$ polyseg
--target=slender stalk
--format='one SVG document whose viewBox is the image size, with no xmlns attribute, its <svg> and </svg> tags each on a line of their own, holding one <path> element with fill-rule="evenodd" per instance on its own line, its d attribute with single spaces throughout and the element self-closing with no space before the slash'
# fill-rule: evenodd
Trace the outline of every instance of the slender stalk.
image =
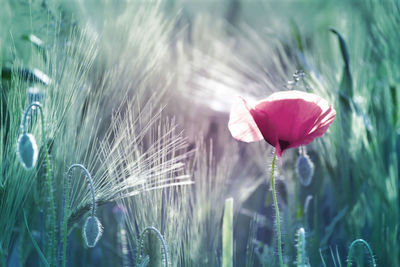
<svg viewBox="0 0 400 267">
<path fill-rule="evenodd" d="M 225 200 L 225 209 L 223 219 L 223 228 L 222 245 L 223 249 L 222 256 L 223 256 L 222 265 L 224 267 L 232 267 L 233 265 L 233 198 L 229 198 Z"/>
<path fill-rule="evenodd" d="M 280 220 L 279 210 L 277 201 L 275 185 L 274 171 L 275 167 L 276 156 L 276 152 L 274 152 L 272 164 L 271 177 L 271 183 L 275 212 L 276 227 L 277 235 L 278 247 L 278 251 L 280 267 L 284 267 L 283 263 L 281 239 Z"/>
<path fill-rule="evenodd" d="M 367 242 L 365 240 L 361 239 L 357 239 L 353 241 L 350 246 L 347 261 L 347 267 L 349 267 L 352 265 L 352 261 L 351 261 L 353 254 L 353 249 L 355 245 L 359 243 L 363 245 L 367 250 L 371 260 L 371 265 L 375 267 L 376 266 L 376 262 L 371 248 Z"/>
<path fill-rule="evenodd" d="M 322 261 L 323 267 L 327 267 L 326 263 L 322 254 L 322 252 L 320 248 L 319 251 L 320 257 Z"/>
<path fill-rule="evenodd" d="M 166 244 L 164 239 L 162 235 L 157 228 L 153 227 L 146 227 L 141 233 L 139 237 L 138 248 L 136 260 L 136 264 L 139 266 L 142 259 L 142 254 L 141 250 L 143 245 L 144 240 L 144 236 L 146 232 L 150 232 L 153 231 L 157 236 L 160 241 L 163 248 L 164 255 L 164 259 L 165 267 L 168 267 L 168 254 Z"/>
<path fill-rule="evenodd" d="M 39 257 L 46 267 L 50 266 L 49 265 L 45 257 L 39 247 L 39 246 L 35 240 L 30 230 L 29 229 L 28 223 L 26 217 L 25 211 L 23 211 L 25 225 L 27 229 L 28 234 L 33 244 L 35 249 L 37 252 L 39 256 Z"/>
<path fill-rule="evenodd" d="M 65 180 L 64 181 L 64 205 L 62 229 L 62 266 L 65 267 L 66 265 L 66 254 L 67 246 L 68 226 L 68 219 L 70 215 L 69 202 L 70 181 L 68 176 L 69 174 L 70 168 L 69 168 L 66 175 L 67 176 Z"/>
<path fill-rule="evenodd" d="M 24 114 L 23 125 L 23 130 L 26 134 L 26 118 L 28 113 L 33 106 L 39 108 L 41 116 L 42 143 L 43 143 L 45 154 L 46 176 L 46 180 L 49 192 L 50 216 L 51 220 L 50 241 L 51 255 L 50 262 L 50 266 L 55 266 L 56 252 L 56 215 L 54 199 L 53 192 L 53 186 L 51 178 L 50 163 L 47 147 L 47 144 L 45 134 L 45 125 L 44 116 L 41 104 L 38 102 L 34 102 L 27 107 Z"/>
<path fill-rule="evenodd" d="M 92 198 L 92 204 L 91 215 L 93 216 L 95 215 L 96 207 L 95 194 L 93 182 L 92 178 L 89 172 L 83 165 L 79 164 L 72 164 L 68 169 L 66 173 L 66 178 L 64 182 L 64 188 L 65 192 L 64 201 L 64 215 L 62 227 L 62 241 L 63 245 L 62 250 L 62 266 L 65 267 L 66 265 L 66 253 L 67 247 L 68 225 L 68 220 L 70 215 L 69 202 L 70 179 L 70 172 L 75 168 L 79 168 L 83 170 L 88 181 L 90 187 Z"/>
</svg>

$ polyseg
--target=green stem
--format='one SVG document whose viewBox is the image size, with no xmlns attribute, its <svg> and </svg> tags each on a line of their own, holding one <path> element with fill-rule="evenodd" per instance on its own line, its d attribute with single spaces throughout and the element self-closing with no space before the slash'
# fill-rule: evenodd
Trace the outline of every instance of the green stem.
<svg viewBox="0 0 400 267">
<path fill-rule="evenodd" d="M 23 211 L 25 225 L 27 229 L 28 234 L 34 246 L 34 247 L 38 254 L 40 259 L 41 259 L 45 266 L 48 267 L 49 265 L 45 257 L 41 251 L 30 230 L 28 224 L 26 217 L 25 211 Z"/>
<path fill-rule="evenodd" d="M 163 248 L 164 255 L 164 259 L 165 267 L 168 267 L 168 256 L 166 244 L 164 239 L 162 235 L 157 228 L 153 227 L 146 227 L 142 232 L 139 237 L 138 248 L 137 254 L 136 261 L 137 266 L 139 266 L 142 259 L 141 253 L 142 254 L 141 250 L 143 245 L 144 240 L 144 236 L 146 232 L 150 232 L 153 231 L 157 236 L 160 241 Z"/>
<path fill-rule="evenodd" d="M 68 226 L 68 219 L 70 214 L 69 203 L 69 191 L 70 183 L 68 177 L 68 171 L 67 173 L 67 177 L 64 181 L 64 212 L 62 228 L 62 240 L 63 244 L 62 251 L 62 266 L 65 267 L 66 265 L 66 254 L 67 246 Z"/>
<path fill-rule="evenodd" d="M 274 171 L 275 167 L 276 156 L 276 152 L 274 152 L 273 160 L 272 162 L 271 181 L 272 192 L 275 211 L 275 215 L 277 236 L 278 246 L 278 251 L 280 267 L 283 267 L 282 247 L 281 243 L 282 243 L 281 239 L 280 220 L 279 210 L 277 201 L 275 185 Z"/>
<path fill-rule="evenodd" d="M 327 267 L 326 263 L 322 254 L 322 252 L 320 248 L 319 251 L 320 257 L 322 261 L 323 267 Z"/>
<path fill-rule="evenodd" d="M 34 102 L 27 107 L 24 114 L 23 125 L 23 130 L 26 134 L 26 118 L 29 111 L 33 106 L 39 108 L 41 116 L 42 140 L 44 148 L 45 153 L 46 175 L 46 180 L 48 187 L 49 192 L 50 212 L 51 223 L 50 238 L 50 245 L 51 251 L 50 266 L 55 266 L 56 252 L 56 216 L 54 199 L 53 192 L 53 187 L 51 179 L 50 162 L 47 148 L 47 144 L 45 134 L 45 125 L 44 116 L 41 104 L 38 102 Z"/>
<path fill-rule="evenodd" d="M 224 267 L 232 267 L 233 265 L 233 198 L 229 198 L 225 200 L 225 207 L 223 219 L 223 227 L 222 246 L 223 250 L 222 255 L 223 256 L 222 265 Z"/>
<path fill-rule="evenodd" d="M 50 238 L 51 246 L 50 244 L 51 249 L 51 253 L 50 266 L 55 266 L 56 250 L 56 235 L 55 237 L 56 229 L 56 215 L 54 199 L 53 192 L 53 186 L 51 178 L 50 166 L 50 162 L 47 148 L 47 144 L 45 141 L 44 128 L 45 130 L 44 121 L 44 116 L 42 115 L 42 130 L 43 132 L 42 137 L 42 141 L 44 145 L 45 154 L 46 168 L 46 181 L 48 185 L 49 195 L 51 223 Z"/>
<path fill-rule="evenodd" d="M 62 240 L 63 244 L 62 251 L 62 266 L 65 267 L 66 265 L 66 253 L 67 247 L 68 225 L 68 220 L 70 215 L 69 202 L 70 179 L 70 172 L 75 168 L 79 168 L 83 170 L 86 176 L 88 183 L 90 187 L 92 198 L 92 210 L 91 215 L 94 216 L 95 214 L 96 208 L 95 193 L 94 188 L 93 181 L 89 172 L 83 165 L 79 164 L 72 164 L 68 169 L 66 173 L 66 178 L 64 181 L 64 188 L 65 192 L 64 201 L 64 216 L 62 226 Z"/>
<path fill-rule="evenodd" d="M 374 258 L 372 250 L 368 243 L 365 240 L 361 239 L 357 239 L 353 241 L 350 246 L 347 261 L 347 267 L 349 267 L 352 265 L 351 260 L 353 252 L 353 249 L 356 244 L 360 243 L 364 245 L 364 246 L 367 250 L 370 256 L 372 262 L 372 266 L 376 266 L 375 258 Z"/>
</svg>

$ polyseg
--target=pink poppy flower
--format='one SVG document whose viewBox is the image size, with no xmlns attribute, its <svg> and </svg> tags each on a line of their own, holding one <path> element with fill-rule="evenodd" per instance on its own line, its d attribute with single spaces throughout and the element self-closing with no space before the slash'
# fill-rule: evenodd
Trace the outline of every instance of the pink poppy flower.
<svg viewBox="0 0 400 267">
<path fill-rule="evenodd" d="M 228 127 L 233 137 L 238 140 L 246 142 L 250 142 L 259 141 L 263 139 L 276 148 L 276 153 L 280 158 L 286 149 L 308 144 L 318 137 L 321 137 L 326 131 L 335 118 L 336 112 L 334 108 L 325 100 L 314 94 L 294 90 L 290 91 L 282 91 L 274 93 L 267 98 L 259 102 L 254 106 L 250 106 L 241 96 L 231 109 Z"/>
</svg>

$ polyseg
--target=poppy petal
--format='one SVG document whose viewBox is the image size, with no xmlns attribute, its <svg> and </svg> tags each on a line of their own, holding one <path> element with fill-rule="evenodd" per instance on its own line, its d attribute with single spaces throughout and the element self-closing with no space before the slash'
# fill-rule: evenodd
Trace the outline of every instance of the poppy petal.
<svg viewBox="0 0 400 267">
<path fill-rule="evenodd" d="M 326 125 L 330 125 L 332 123 L 336 116 L 336 111 L 330 106 L 323 114 L 322 113 L 316 122 L 315 122 L 314 126 L 309 132 L 310 135 L 312 133 L 320 127 L 322 127 Z"/>
<path fill-rule="evenodd" d="M 319 117 L 315 122 L 311 130 L 308 131 L 303 137 L 298 140 L 294 141 L 292 147 L 297 147 L 301 145 L 306 145 L 310 143 L 316 138 L 321 137 L 327 130 L 330 125 L 334 120 L 336 115 L 336 112 L 330 105 L 328 109 L 319 116 Z"/>
<path fill-rule="evenodd" d="M 249 107 L 244 99 L 232 109 L 230 124 L 230 129 L 233 136 L 237 139 L 247 142 L 261 140 L 260 134 L 270 144 L 276 148 L 276 154 L 280 157 L 286 149 L 308 144 L 318 137 L 322 136 L 326 131 L 335 118 L 336 113 L 332 106 L 329 105 L 327 101 L 316 95 L 300 91 L 293 90 L 291 91 L 281 91 L 273 94 L 255 105 L 254 108 Z M 253 120 L 248 117 L 250 112 Z"/>
<path fill-rule="evenodd" d="M 250 109 L 247 103 L 243 98 L 239 97 L 237 101 L 234 104 L 231 110 L 229 120 L 228 127 L 233 137 L 238 140 L 245 142 L 250 142 L 259 141 L 263 139 L 263 135 L 261 133 L 250 112 Z"/>
<path fill-rule="evenodd" d="M 277 148 L 277 154 L 282 148 L 282 152 L 286 149 L 290 147 L 292 142 L 301 138 L 311 129 L 321 113 L 321 108 L 313 103 L 300 99 L 291 98 L 287 99 L 283 98 L 288 96 L 288 94 L 282 94 L 282 99 L 278 99 L 277 96 L 280 93 L 271 94 L 273 100 L 271 102 L 270 97 L 258 103 L 251 111 L 253 117 L 266 141 Z M 284 143 L 288 144 L 283 147 L 280 143 Z"/>
</svg>

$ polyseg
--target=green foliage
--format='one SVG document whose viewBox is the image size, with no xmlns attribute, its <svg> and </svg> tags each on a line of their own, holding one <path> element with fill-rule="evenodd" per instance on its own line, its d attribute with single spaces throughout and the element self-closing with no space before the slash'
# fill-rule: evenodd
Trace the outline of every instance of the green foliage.
<svg viewBox="0 0 400 267">
<path fill-rule="evenodd" d="M 306 251 L 310 266 L 342 266 L 350 241 L 360 237 L 369 242 L 354 241 L 348 254 L 354 265 L 400 266 L 399 177 L 400 176 L 400 21 L 398 1 L 284 1 L 272 5 L 259 1 L 186 2 L 185 1 L 4 1 L 0 4 L 0 266 L 86 265 L 85 266 L 134 265 L 140 231 L 150 224 L 159 229 L 168 245 L 169 266 L 221 266 L 226 248 L 233 248 L 229 256 L 234 266 L 278 266 L 274 233 L 273 198 L 266 188 L 267 167 L 272 157 L 267 144 L 243 146 L 232 139 L 225 128 L 232 97 L 245 95 L 255 100 L 285 88 L 311 91 L 330 101 L 339 115 L 325 136 L 307 146 L 309 159 L 313 162 L 314 179 L 303 185 L 296 172 L 297 151 L 290 152 L 276 165 L 276 198 L 280 205 L 283 263 L 295 263 L 296 257 Z M 76 179 L 69 181 L 64 176 L 67 165 L 79 161 L 92 171 L 97 216 L 107 228 L 96 248 L 85 249 L 81 228 L 94 205 L 82 173 L 75 173 Z M 38 147 L 36 164 L 28 171 L 21 165 L 16 152 L 21 133 L 21 114 L 33 101 L 27 97 L 30 86 L 42 93 L 39 101 L 43 108 L 44 121 L 31 113 L 27 117 L 28 133 L 35 137 Z M 157 234 L 146 234 L 144 250 L 139 267 L 160 264 L 163 257 Z M 228 196 L 234 196 L 236 206 L 230 211 L 237 231 L 230 230 L 229 246 L 225 245 L 224 203 Z M 124 206 L 123 220 L 110 216 L 110 202 L 117 202 Z M 302 226 L 307 234 L 307 246 L 287 245 L 306 239 L 296 239 L 296 231 Z M 293 84 L 286 81 L 300 69 L 305 73 L 301 82 Z M 371 246 L 377 259 L 364 257 L 354 244 L 362 244 L 372 256 Z M 297 265 L 304 265 L 305 257 L 298 257 Z"/>
<path fill-rule="evenodd" d="M 232 267 L 233 265 L 233 198 L 229 198 L 225 200 L 225 206 L 223 219 L 222 234 L 222 251 L 223 249 L 222 256 L 222 266 L 225 267 Z"/>
<path fill-rule="evenodd" d="M 45 257 L 43 254 L 29 229 L 28 223 L 27 221 L 25 212 L 23 212 L 24 216 L 24 220 L 26 228 L 26 229 L 34 247 L 40 257 L 41 260 L 46 267 L 50 266 Z"/>
</svg>

